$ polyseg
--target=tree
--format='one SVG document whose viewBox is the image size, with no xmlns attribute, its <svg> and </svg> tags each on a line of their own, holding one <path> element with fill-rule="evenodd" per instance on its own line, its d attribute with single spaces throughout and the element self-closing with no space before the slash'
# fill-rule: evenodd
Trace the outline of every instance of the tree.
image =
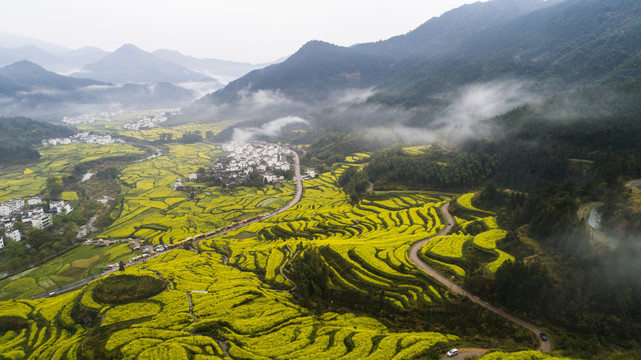
<svg viewBox="0 0 641 360">
<path fill-rule="evenodd" d="M 23 242 L 18 242 L 6 239 L 5 240 L 5 246 L 3 250 L 5 256 L 7 260 L 7 268 L 14 270 L 20 268 L 24 266 L 28 263 L 27 252 L 25 246 Z"/>
<path fill-rule="evenodd" d="M 47 178 L 44 193 L 44 198 L 50 200 L 59 199 L 63 190 L 61 179 L 58 177 L 53 176 Z"/>
</svg>

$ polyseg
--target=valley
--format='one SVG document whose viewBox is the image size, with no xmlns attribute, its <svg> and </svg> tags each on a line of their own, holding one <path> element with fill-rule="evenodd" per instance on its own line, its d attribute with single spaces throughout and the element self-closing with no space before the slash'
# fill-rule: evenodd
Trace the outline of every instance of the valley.
<svg viewBox="0 0 641 360">
<path fill-rule="evenodd" d="M 95 12 L 61 1 L 49 5 L 56 20 L 70 14 L 97 22 L 65 40 L 71 44 L 100 26 L 100 12 L 120 25 L 94 38 L 98 46 L 73 49 L 24 36 L 0 32 L 0 359 L 120 359 L 239 360 L 337 359 L 612 360 L 641 358 L 641 118 L 641 3 L 624 0 L 515 0 L 463 1 L 453 10 L 432 12 L 439 1 L 368 4 L 355 9 L 353 3 L 307 2 L 287 7 L 250 0 L 241 10 L 236 3 L 155 2 L 145 16 L 126 17 L 145 3 L 114 0 Z M 204 56 L 242 50 L 261 64 L 191 56 L 165 46 L 171 43 Z M 429 13 L 430 19 L 399 35 L 376 40 L 376 31 Z M 35 31 L 48 19 L 41 6 L 32 6 L 29 25 Z M 350 29 L 362 31 L 372 42 L 347 44 Z M 24 6 L 18 1 L 0 12 L 1 24 L 13 23 L 7 15 Z M 286 55 L 268 64 L 262 61 L 287 45 Z M 321 38 L 329 31 L 340 32 L 334 44 Z M 372 11 L 385 12 L 384 21 L 366 18 Z M 52 34 L 68 25 L 61 21 L 46 30 Z M 137 31 L 125 30 L 134 18 Z M 233 41 L 250 34 L 247 44 Z"/>
</svg>

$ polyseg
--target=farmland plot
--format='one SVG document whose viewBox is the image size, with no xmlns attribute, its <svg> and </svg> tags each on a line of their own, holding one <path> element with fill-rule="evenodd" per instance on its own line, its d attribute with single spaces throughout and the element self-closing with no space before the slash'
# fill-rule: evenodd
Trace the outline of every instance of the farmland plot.
<svg viewBox="0 0 641 360">
<path fill-rule="evenodd" d="M 201 167 L 210 167 L 212 161 L 220 151 L 216 146 L 199 143 L 191 145 L 173 144 L 169 146 L 169 153 L 143 162 L 136 163 L 124 169 L 120 179 L 127 189 L 124 200 L 117 212 L 111 215 L 115 218 L 115 222 L 98 236 L 109 238 L 122 238 L 135 237 L 149 240 L 153 243 L 165 243 L 170 244 L 201 233 L 206 233 L 244 219 L 273 211 L 283 205 L 293 196 L 294 188 L 291 183 L 274 186 L 270 185 L 263 189 L 241 188 L 232 191 L 216 187 L 205 188 L 202 183 L 184 183 L 192 187 L 192 191 L 174 191 L 174 184 L 179 180 L 185 180 L 190 172 L 195 172 Z"/>
</svg>

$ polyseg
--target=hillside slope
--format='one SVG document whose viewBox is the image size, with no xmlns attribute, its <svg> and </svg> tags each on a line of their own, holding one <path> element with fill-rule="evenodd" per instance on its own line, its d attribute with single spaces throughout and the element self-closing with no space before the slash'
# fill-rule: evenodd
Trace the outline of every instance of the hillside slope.
<svg viewBox="0 0 641 360">
<path fill-rule="evenodd" d="M 414 106 L 421 104 L 438 94 L 456 89 L 465 84 L 509 78 L 532 80 L 538 90 L 555 92 L 589 84 L 619 82 L 641 75 L 641 58 L 638 50 L 641 46 L 641 4 L 633 1 L 619 0 L 579 0 L 553 1 L 523 0 L 518 1 L 496 0 L 464 6 L 432 19 L 410 33 L 379 42 L 359 45 L 347 48 L 316 41 L 309 42 L 285 62 L 252 72 L 203 100 L 213 102 L 238 100 L 238 91 L 273 90 L 303 100 L 323 98 L 332 91 L 348 88 L 363 88 L 374 87 L 379 94 L 373 100 L 384 103 Z"/>
</svg>

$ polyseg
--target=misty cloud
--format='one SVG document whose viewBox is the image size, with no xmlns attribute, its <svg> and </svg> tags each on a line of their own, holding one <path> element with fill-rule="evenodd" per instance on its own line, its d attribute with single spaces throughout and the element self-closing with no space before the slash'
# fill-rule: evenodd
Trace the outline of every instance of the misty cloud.
<svg viewBox="0 0 641 360">
<path fill-rule="evenodd" d="M 410 145 L 413 144 L 428 144 L 438 139 L 438 132 L 433 130 L 403 126 L 401 125 L 395 125 L 391 127 L 377 127 L 365 131 L 364 135 L 367 140 L 379 143 L 385 145 L 389 145 L 401 143 Z"/>
<path fill-rule="evenodd" d="M 500 115 L 525 104 L 540 101 L 539 97 L 527 90 L 527 82 L 511 81 L 498 81 L 480 84 L 469 85 L 451 94 L 446 95 L 446 99 L 449 99 L 449 104 L 432 119 L 427 121 L 428 125 L 426 128 L 419 128 L 397 125 L 390 127 L 373 128 L 365 132 L 365 136 L 369 139 L 387 144 L 399 143 L 412 144 L 423 144 L 438 140 L 446 142 L 459 142 L 470 138 L 488 136 L 494 131 L 484 120 Z"/>
<path fill-rule="evenodd" d="M 336 91 L 330 94 L 329 101 L 332 103 L 339 105 L 349 105 L 357 103 L 361 103 L 365 102 L 368 98 L 374 94 L 374 88 L 368 88 L 366 89 L 348 89 Z"/>
<path fill-rule="evenodd" d="M 293 104 L 293 101 L 289 99 L 282 94 L 278 91 L 263 90 L 259 90 L 259 91 L 251 93 L 247 91 L 243 91 L 239 92 L 241 98 L 240 103 L 241 106 L 248 106 L 252 108 L 259 109 L 263 109 L 267 107 L 281 106 L 285 106 Z"/>
<path fill-rule="evenodd" d="M 540 98 L 529 92 L 526 88 L 526 83 L 515 81 L 503 81 L 499 82 L 494 82 L 469 85 L 458 92 L 453 100 L 434 123 L 436 127 L 445 126 L 452 123 L 458 126 L 466 126 L 475 124 L 482 120 L 487 119 L 502 114 L 522 105 L 540 100 Z"/>
<path fill-rule="evenodd" d="M 299 117 L 293 116 L 287 116 L 289 117 L 280 118 L 267 123 L 258 128 L 259 127 L 235 128 L 232 137 L 232 141 L 237 142 L 247 142 L 257 137 L 264 136 L 277 136 L 285 126 L 292 124 L 302 124 L 309 125 L 309 121 Z"/>
</svg>

